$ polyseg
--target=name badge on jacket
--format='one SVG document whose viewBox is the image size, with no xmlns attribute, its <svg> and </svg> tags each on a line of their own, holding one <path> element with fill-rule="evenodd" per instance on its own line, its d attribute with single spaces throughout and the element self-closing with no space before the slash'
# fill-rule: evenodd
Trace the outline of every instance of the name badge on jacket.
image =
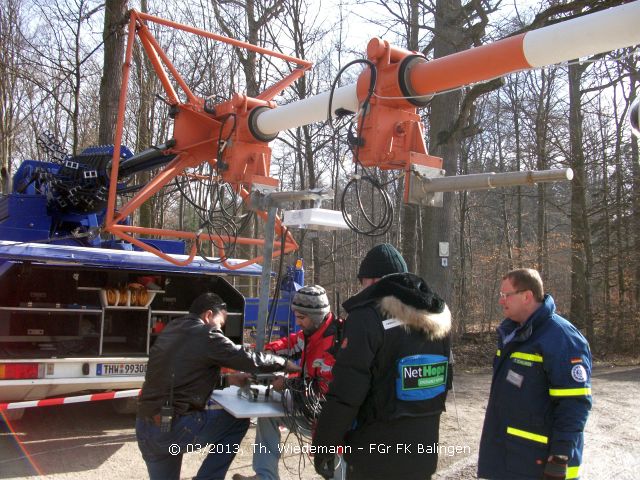
<svg viewBox="0 0 640 480">
<path fill-rule="evenodd" d="M 510 383 L 514 385 L 519 388 L 521 388 L 524 379 L 523 375 L 521 375 L 512 370 L 509 370 L 507 374 L 506 380 Z"/>
</svg>

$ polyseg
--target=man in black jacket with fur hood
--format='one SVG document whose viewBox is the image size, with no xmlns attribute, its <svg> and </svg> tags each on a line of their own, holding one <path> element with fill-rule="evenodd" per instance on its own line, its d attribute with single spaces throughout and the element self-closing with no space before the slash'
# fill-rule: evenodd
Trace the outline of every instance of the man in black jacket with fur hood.
<svg viewBox="0 0 640 480">
<path fill-rule="evenodd" d="M 451 317 L 447 304 L 419 277 L 407 272 L 406 263 L 398 251 L 387 243 L 372 248 L 361 263 L 358 276 L 363 289 L 342 305 L 348 313 L 343 339 L 333 369 L 333 378 L 319 419 L 313 444 L 315 470 L 325 478 L 331 478 L 336 451 L 344 451 L 348 479 L 429 479 L 437 467 L 440 414 L 444 409 L 447 392 L 451 385 L 450 344 Z"/>
</svg>

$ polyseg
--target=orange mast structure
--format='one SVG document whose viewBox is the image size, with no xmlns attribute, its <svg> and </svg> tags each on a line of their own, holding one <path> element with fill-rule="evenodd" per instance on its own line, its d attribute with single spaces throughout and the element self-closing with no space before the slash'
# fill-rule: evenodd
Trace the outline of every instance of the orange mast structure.
<svg viewBox="0 0 640 480">
<path fill-rule="evenodd" d="M 432 95 L 521 70 L 542 67 L 584 56 L 639 44 L 640 0 L 569 20 L 431 61 L 416 53 L 392 46 L 388 42 L 377 39 L 370 40 L 367 50 L 369 68 L 365 69 L 354 84 L 276 108 L 273 98 L 311 67 L 311 63 L 239 41 L 135 11 L 130 11 L 130 22 L 112 165 L 105 230 L 175 264 L 188 264 L 196 254 L 196 241 L 212 241 L 223 258 L 225 242 L 234 241 L 235 237 L 123 225 L 125 218 L 176 177 L 187 174 L 186 170 L 207 163 L 216 168 L 221 180 L 229 183 L 246 200 L 252 187 L 275 188 L 278 182 L 269 176 L 271 153 L 268 143 L 281 131 L 324 120 L 341 110 L 358 113 L 358 130 L 357 161 L 365 166 L 405 171 L 405 200 L 418 203 L 426 190 L 421 183 L 419 170 L 433 172 L 428 192 L 446 191 L 434 186 L 443 174 L 441 159 L 429 155 L 425 144 L 422 124 L 416 109 L 426 106 Z M 291 73 L 255 98 L 238 94 L 214 107 L 192 93 L 148 29 L 148 22 L 153 22 L 277 58 L 294 64 Z M 128 202 L 115 209 L 119 159 L 134 38 L 138 37 L 162 84 L 175 117 L 173 137 L 165 153 L 176 156 L 151 181 Z M 188 258 L 180 262 L 135 238 L 137 234 L 157 235 L 193 240 Z M 297 249 L 296 242 L 277 219 L 275 229 L 280 240 L 274 245 L 275 255 Z M 448 191 L 498 180 L 459 177 L 444 182 Z M 539 171 L 539 182 L 570 178 L 572 172 L 564 171 L 551 177 Z M 264 245 L 264 240 L 238 237 L 237 244 Z M 236 265 L 225 263 L 226 268 L 235 268 L 262 261 L 261 256 Z M 171 81 L 170 76 L 186 96 L 186 102 L 181 103 Z M 218 139 L 225 137 L 229 138 L 221 157 Z M 230 114 L 236 119 L 233 126 L 226 124 Z"/>
<path fill-rule="evenodd" d="M 244 200 L 253 185 L 262 185 L 274 189 L 279 182 L 269 176 L 271 153 L 268 143 L 276 135 L 263 137 L 252 132 L 251 122 L 257 112 L 276 107 L 272 99 L 312 67 L 310 62 L 202 30 L 132 10 L 130 16 L 121 90 L 111 170 L 110 186 L 104 230 L 118 237 L 177 265 L 187 265 L 196 255 L 198 241 L 209 241 L 216 245 L 221 258 L 225 256 L 224 245 L 230 240 L 245 245 L 263 245 L 263 240 L 240 237 L 229 238 L 224 236 L 126 225 L 121 223 L 146 201 L 178 176 L 187 175 L 187 169 L 208 163 L 219 171 L 221 181 L 229 182 Z M 205 107 L 205 100 L 192 92 L 148 28 L 150 22 L 156 23 L 290 62 L 294 65 L 291 73 L 255 98 L 237 94 L 229 100 L 218 105 Z M 137 36 L 163 87 L 175 121 L 171 145 L 164 153 L 176 157 L 130 200 L 116 208 L 116 194 L 120 154 L 133 50 Z M 180 261 L 137 239 L 134 235 L 153 235 L 193 240 L 186 260 Z M 274 243 L 276 257 L 281 251 L 281 242 L 285 243 L 284 254 L 299 248 L 290 233 L 283 228 L 281 221 L 277 218 L 275 229 L 280 240 Z M 230 140 L 223 153 L 224 165 L 218 165 L 218 141 L 224 135 Z M 258 256 L 241 263 L 223 262 L 226 268 L 237 269 L 263 260 Z M 173 85 L 174 81 L 186 97 L 186 101 L 181 103 Z M 226 125 L 225 117 L 235 115 L 235 126 Z M 260 212 L 261 218 L 266 218 L 266 213 Z"/>
</svg>

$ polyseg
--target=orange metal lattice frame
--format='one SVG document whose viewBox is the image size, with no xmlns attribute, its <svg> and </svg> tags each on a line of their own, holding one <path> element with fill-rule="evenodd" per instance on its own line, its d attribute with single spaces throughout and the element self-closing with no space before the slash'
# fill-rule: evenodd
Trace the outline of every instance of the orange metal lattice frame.
<svg viewBox="0 0 640 480">
<path fill-rule="evenodd" d="M 121 223 L 146 201 L 177 177 L 185 174 L 185 170 L 207 163 L 216 167 L 218 150 L 217 140 L 224 132 L 231 141 L 224 151 L 225 170 L 221 170 L 222 179 L 232 184 L 246 201 L 248 189 L 254 183 L 277 186 L 278 181 L 269 177 L 271 151 L 267 143 L 255 138 L 248 127 L 249 116 L 253 108 L 275 108 L 273 98 L 302 75 L 313 65 L 309 62 L 233 39 L 136 11 L 131 9 L 115 136 L 108 202 L 104 230 L 176 265 L 187 265 L 194 259 L 197 250 L 196 241 L 209 241 L 218 247 L 220 256 L 224 257 L 224 243 L 229 241 L 229 237 L 192 232 L 141 227 Z M 232 99 L 205 111 L 205 101 L 192 92 L 148 28 L 146 22 L 152 22 L 281 59 L 296 65 L 290 74 L 254 98 L 236 94 Z M 162 85 L 175 116 L 172 147 L 164 153 L 177 155 L 149 183 L 116 210 L 116 194 L 120 154 L 133 48 L 137 36 Z M 152 235 L 193 241 L 186 260 L 180 261 L 141 241 L 136 235 Z M 280 255 L 281 242 L 285 242 L 284 252 L 289 253 L 299 246 L 277 218 L 275 232 L 280 241 L 274 242 L 274 256 Z M 259 256 L 237 264 L 224 263 L 226 268 L 236 269 L 262 261 L 263 257 Z M 246 245 L 264 245 L 264 240 L 237 236 L 236 243 Z M 235 115 L 235 128 L 226 130 L 224 118 L 230 114 Z M 172 79 L 187 97 L 182 104 L 173 86 Z M 266 212 L 258 212 L 262 219 L 266 218 Z"/>
</svg>

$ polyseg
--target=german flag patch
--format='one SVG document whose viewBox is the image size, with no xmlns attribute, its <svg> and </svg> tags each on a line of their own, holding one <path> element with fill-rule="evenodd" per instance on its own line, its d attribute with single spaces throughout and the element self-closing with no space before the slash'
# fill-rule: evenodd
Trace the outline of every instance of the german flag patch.
<svg viewBox="0 0 640 480">
<path fill-rule="evenodd" d="M 578 358 L 580 357 L 576 358 L 573 358 L 570 360 L 571 364 L 583 363 L 582 362 L 582 358 Z"/>
</svg>

